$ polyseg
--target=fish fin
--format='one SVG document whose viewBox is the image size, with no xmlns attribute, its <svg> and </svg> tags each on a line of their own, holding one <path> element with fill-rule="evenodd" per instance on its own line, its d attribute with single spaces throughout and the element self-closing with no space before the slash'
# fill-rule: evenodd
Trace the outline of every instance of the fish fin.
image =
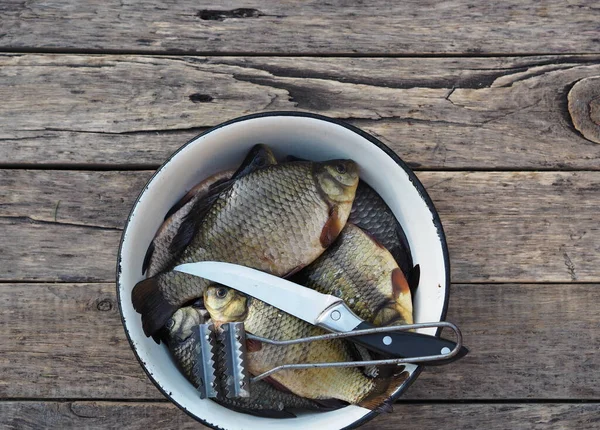
<svg viewBox="0 0 600 430">
<path fill-rule="evenodd" d="M 229 190 L 238 179 L 262 168 L 277 164 L 272 152 L 265 144 L 258 144 L 253 146 L 239 167 L 233 174 L 230 179 L 217 181 L 210 186 L 207 194 L 194 202 L 190 211 L 184 218 L 180 226 L 169 247 L 170 252 L 177 255 L 189 244 L 195 235 L 202 221 L 209 210 L 212 206 L 223 193 Z M 191 200 L 196 194 L 195 187 L 187 193 L 181 201 L 177 210 Z"/>
<path fill-rule="evenodd" d="M 394 300 L 396 305 L 396 309 L 408 325 L 413 323 L 413 309 L 410 289 L 407 281 L 401 269 L 397 268 L 392 271 L 392 287 Z"/>
<path fill-rule="evenodd" d="M 282 392 L 287 393 L 293 394 L 291 390 L 290 390 L 284 385 L 275 379 L 271 376 L 268 376 L 262 380 L 267 383 L 273 387 L 277 390 Z"/>
<path fill-rule="evenodd" d="M 307 266 L 303 265 L 299 265 L 290 270 L 289 272 L 282 276 L 282 278 L 288 279 L 292 277 L 297 273 L 303 269 L 303 268 Z"/>
<path fill-rule="evenodd" d="M 152 241 L 149 246 L 147 250 L 143 261 L 142 270 L 142 274 L 144 274 L 147 270 L 149 268 L 151 259 L 155 249 L 154 241 Z"/>
<path fill-rule="evenodd" d="M 387 250 L 385 247 L 373 234 L 359 226 L 356 226 L 361 229 L 362 232 L 373 242 L 380 248 L 382 249 L 386 249 Z"/>
<path fill-rule="evenodd" d="M 213 183 L 208 187 L 209 191 L 214 189 L 215 188 L 228 181 L 233 177 L 228 177 L 230 178 L 223 178 L 218 180 Z"/>
<path fill-rule="evenodd" d="M 209 191 L 223 183 L 231 179 L 238 178 L 260 168 L 276 164 L 276 160 L 270 148 L 263 144 L 257 144 L 252 147 L 238 168 L 231 176 L 217 180 L 208 186 Z M 216 175 L 212 175 L 192 188 L 177 202 L 172 206 L 165 216 L 165 220 L 175 213 L 193 199 L 208 181 Z"/>
<path fill-rule="evenodd" d="M 179 255 L 185 248 L 190 243 L 194 236 L 197 228 L 197 223 L 193 217 L 186 216 L 182 222 L 169 247 L 169 251 L 175 255 Z"/>
<path fill-rule="evenodd" d="M 160 345 L 161 341 L 161 339 L 162 335 L 156 333 L 151 336 L 155 343 Z"/>
<path fill-rule="evenodd" d="M 297 416 L 293 413 L 287 410 L 265 409 L 253 409 L 235 406 L 231 405 L 226 401 L 221 401 L 214 399 L 217 402 L 228 408 L 237 412 L 243 413 L 259 417 L 270 418 L 277 418 L 281 419 L 296 418 Z"/>
<path fill-rule="evenodd" d="M 420 277 L 420 265 L 416 264 L 409 273 L 407 281 L 413 298 L 415 297 L 416 291 L 419 285 Z"/>
<path fill-rule="evenodd" d="M 191 189 L 178 201 L 173 205 L 165 215 L 164 220 L 165 221 L 178 211 L 190 201 L 191 201 L 198 192 L 198 184 Z"/>
<path fill-rule="evenodd" d="M 375 360 L 373 353 L 366 348 L 361 345 L 350 342 L 348 342 L 349 347 L 354 348 L 354 353 L 356 356 L 358 361 L 366 361 Z M 368 365 L 361 368 L 365 376 L 372 378 L 378 377 L 380 374 L 378 366 Z"/>
<path fill-rule="evenodd" d="M 185 249 L 192 240 L 205 216 L 213 205 L 223 193 L 231 188 L 236 181 L 232 179 L 217 186 L 204 197 L 194 203 L 189 213 L 184 218 L 169 247 L 170 252 L 177 255 Z"/>
<path fill-rule="evenodd" d="M 378 411 L 387 409 L 386 402 L 388 405 L 391 403 L 389 398 L 398 388 L 401 384 L 405 382 L 409 375 L 410 374 L 405 371 L 394 376 L 391 380 L 387 378 L 376 379 L 376 385 L 372 393 L 358 403 L 359 406 L 372 410 L 376 410 Z"/>
<path fill-rule="evenodd" d="M 205 309 L 204 298 L 205 297 L 199 297 L 195 299 L 194 300 L 194 301 L 189 305 L 195 308 L 207 310 Z"/>
<path fill-rule="evenodd" d="M 242 408 L 240 408 L 240 412 L 241 412 L 259 417 L 272 418 L 285 419 L 294 418 L 298 417 L 290 411 L 285 409 L 283 410 L 275 410 L 271 409 L 261 410 L 245 410 Z"/>
<path fill-rule="evenodd" d="M 273 165 L 278 164 L 271 150 L 267 145 L 258 143 L 254 145 L 250 150 L 236 171 L 232 176 L 232 178 L 240 178 L 254 171 Z"/>
<path fill-rule="evenodd" d="M 326 222 L 322 230 L 320 237 L 320 242 L 322 247 L 326 249 L 335 241 L 340 233 L 344 226 L 342 222 L 340 221 L 338 207 L 334 206 L 330 211 L 328 220 Z"/>
<path fill-rule="evenodd" d="M 385 400 L 381 405 L 374 409 L 378 413 L 392 413 L 393 411 L 393 405 L 391 401 L 389 400 Z"/>
<path fill-rule="evenodd" d="M 394 300 L 398 300 L 399 297 L 404 294 L 410 294 L 410 289 L 407 281 L 401 269 L 396 268 L 392 270 L 391 278 L 393 294 Z"/>
<path fill-rule="evenodd" d="M 247 352 L 256 352 L 261 350 L 262 348 L 262 344 L 259 340 L 246 338 L 246 346 Z"/>
<path fill-rule="evenodd" d="M 341 400 L 332 398 L 330 399 L 310 399 L 318 406 L 318 410 L 323 412 L 327 411 L 331 411 L 336 410 L 348 406 L 348 402 Z"/>
<path fill-rule="evenodd" d="M 378 314 L 378 319 L 375 324 L 375 325 L 384 326 L 405 325 L 407 323 L 406 322 L 402 316 L 398 312 L 394 307 L 391 317 L 387 319 L 383 320 L 383 313 Z"/>
<path fill-rule="evenodd" d="M 396 260 L 400 268 L 402 269 L 406 276 L 413 267 L 413 263 L 411 251 L 409 243 L 405 233 L 400 223 L 396 219 L 396 225 L 395 229 L 396 233 L 396 236 L 398 240 L 398 244 L 395 248 L 392 254 Z"/>
<path fill-rule="evenodd" d="M 288 155 L 284 158 L 284 162 L 288 162 L 305 161 L 310 161 L 308 160 L 303 158 L 297 157 L 293 155 Z"/>
<path fill-rule="evenodd" d="M 166 322 L 178 308 L 178 307 L 171 304 L 165 299 L 161 291 L 156 277 L 151 277 L 137 283 L 132 290 L 132 302 L 135 310 L 142 315 L 142 323 L 144 332 L 148 338 L 153 335 L 163 327 Z"/>
</svg>

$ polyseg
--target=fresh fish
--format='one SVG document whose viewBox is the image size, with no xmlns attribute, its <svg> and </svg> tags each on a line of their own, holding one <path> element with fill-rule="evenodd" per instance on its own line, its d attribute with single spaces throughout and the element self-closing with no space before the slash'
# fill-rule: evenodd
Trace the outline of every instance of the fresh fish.
<svg viewBox="0 0 600 430">
<path fill-rule="evenodd" d="M 351 213 L 348 221 L 360 227 L 372 235 L 390 251 L 407 279 L 413 297 L 420 282 L 420 268 L 418 264 L 413 266 L 413 261 L 409 243 L 404 231 L 401 225 L 389 207 L 376 191 L 365 182 L 360 179 Z M 299 161 L 304 159 L 295 156 L 289 155 L 284 158 L 288 161 Z"/>
<path fill-rule="evenodd" d="M 238 169 L 221 171 L 204 180 L 195 186 L 169 210 L 165 217 L 165 220 L 157 232 L 146 253 L 144 260 L 142 271 L 147 277 L 151 277 L 170 268 L 177 255 L 171 251 L 170 247 L 183 221 L 195 203 L 207 195 L 212 187 L 230 179 L 243 176 L 254 170 L 271 165 L 276 164 L 276 159 L 270 148 L 262 144 L 256 144 L 249 152 Z"/>
<path fill-rule="evenodd" d="M 192 330 L 198 325 L 208 321 L 208 314 L 206 310 L 190 306 L 178 309 L 166 323 L 164 339 L 170 351 L 178 366 L 186 378 L 197 388 L 200 384 L 200 380 L 193 371 L 199 355 L 200 342 Z M 222 405 L 238 411 L 255 415 L 284 418 L 296 416 L 289 409 L 321 410 L 328 409 L 314 401 L 302 398 L 289 392 L 280 391 L 267 382 L 258 381 L 250 384 L 250 397 L 233 399 L 220 396 L 215 400 Z M 218 381 L 224 382 L 224 364 L 222 360 L 216 360 Z"/>
<path fill-rule="evenodd" d="M 374 189 L 364 182 L 360 181 L 357 188 L 356 195 L 348 221 L 356 225 L 369 233 L 390 252 L 398 264 L 408 281 L 413 295 L 418 285 L 420 276 L 420 269 L 418 265 L 414 267 L 409 243 L 402 227 L 389 207 Z"/>
<path fill-rule="evenodd" d="M 189 212 L 196 201 L 206 195 L 210 186 L 224 179 L 229 180 L 234 171 L 232 169 L 220 172 L 206 179 L 189 191 L 177 204 L 179 208 L 167 217 L 157 232 L 148 249 L 145 256 L 142 270 L 149 278 L 169 268 L 175 256 L 169 250 L 171 244 L 185 217 Z"/>
<path fill-rule="evenodd" d="M 285 277 L 296 272 L 316 259 L 336 238 L 344 226 L 349 215 L 358 181 L 358 165 L 350 160 L 333 160 L 326 162 L 295 162 L 269 166 L 215 187 L 210 195 L 195 203 L 183 222 L 170 247 L 173 254 L 183 250 L 173 264 L 211 260 L 235 263 Z M 143 328 L 147 336 L 153 335 L 180 306 L 202 295 L 209 282 L 193 276 L 170 271 L 140 282 L 133 288 L 132 299 L 134 307 L 142 316 Z"/>
<path fill-rule="evenodd" d="M 413 324 L 413 312 L 410 289 L 404 275 L 393 257 L 378 241 L 358 227 L 348 222 L 333 245 L 326 250 L 320 257 L 293 277 L 292 281 L 326 294 L 330 294 L 343 299 L 358 316 L 367 321 L 379 326 Z"/>
<path fill-rule="evenodd" d="M 357 367 L 331 367 L 329 368 L 314 368 L 298 370 L 285 370 L 274 373 L 270 377 L 294 393 L 302 397 L 314 399 L 333 398 L 367 407 L 378 407 L 389 394 L 389 388 L 396 389 L 398 382 L 405 380 L 405 374 L 395 376 L 393 379 L 369 378 Z M 205 290 L 204 303 L 215 325 L 233 321 L 243 321 L 247 332 L 274 340 L 284 340 L 324 334 L 324 330 L 305 322 L 261 301 L 224 286 L 212 285 Z M 247 359 L 248 371 L 255 376 L 283 364 L 298 363 L 354 361 L 355 357 L 348 342 L 338 339 L 313 342 L 285 346 L 275 346 L 252 340 L 248 345 Z"/>
</svg>

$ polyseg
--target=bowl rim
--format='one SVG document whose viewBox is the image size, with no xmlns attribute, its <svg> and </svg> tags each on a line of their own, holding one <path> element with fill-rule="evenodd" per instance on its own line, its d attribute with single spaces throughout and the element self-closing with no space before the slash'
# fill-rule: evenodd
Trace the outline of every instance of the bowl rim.
<svg viewBox="0 0 600 430">
<path fill-rule="evenodd" d="M 125 321 L 121 304 L 121 290 L 120 286 L 122 249 L 127 229 L 134 211 L 143 195 L 152 181 L 169 162 L 181 151 L 199 138 L 226 126 L 236 123 L 259 118 L 280 116 L 310 118 L 331 123 L 345 128 L 359 135 L 373 144 L 383 151 L 398 165 L 403 169 L 432 214 L 432 221 L 437 232 L 442 249 L 446 280 L 444 302 L 439 321 L 445 321 L 449 304 L 450 286 L 450 263 L 448 247 L 443 227 L 438 213 L 431 199 L 423 185 L 409 166 L 391 149 L 381 141 L 365 131 L 342 120 L 314 113 L 298 111 L 270 111 L 241 116 L 221 123 L 193 137 L 175 151 L 161 164 L 147 181 L 135 200 L 124 224 L 118 250 L 116 268 L 116 283 L 117 303 L 121 322 L 131 349 L 135 357 L 147 376 L 156 388 L 168 399 L 189 416 L 207 427 L 219 430 L 227 430 L 212 423 L 207 422 L 192 413 L 173 399 L 171 395 L 165 391 L 149 372 L 141 359 L 131 338 Z M 412 385 L 424 368 L 420 364 L 402 385 L 388 397 L 393 403 Z M 354 429 L 378 416 L 381 412 L 376 409 L 371 411 L 341 430 Z M 436 329 L 436 336 L 440 335 L 442 328 Z"/>
</svg>

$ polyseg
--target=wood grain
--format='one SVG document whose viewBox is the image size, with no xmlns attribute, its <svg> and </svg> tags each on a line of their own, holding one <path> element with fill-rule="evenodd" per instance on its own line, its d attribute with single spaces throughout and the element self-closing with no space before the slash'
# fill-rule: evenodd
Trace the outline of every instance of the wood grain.
<svg viewBox="0 0 600 430">
<path fill-rule="evenodd" d="M 567 107 L 567 95 L 571 87 L 580 80 L 600 75 L 600 56 L 563 57 L 547 56 L 514 58 L 355 58 L 213 57 L 176 57 L 65 55 L 20 55 L 0 54 L 0 117 L 4 120 L 0 135 L 0 165 L 52 165 L 157 166 L 182 144 L 208 127 L 245 114 L 277 110 L 309 111 L 348 121 L 381 139 L 413 167 L 424 169 L 600 169 L 600 145 L 593 144 L 574 129 Z"/>
<path fill-rule="evenodd" d="M 135 198 L 156 167 L 187 140 L 217 124 L 242 115 L 277 110 L 308 111 L 347 121 L 380 138 L 416 170 L 440 212 L 450 247 L 453 283 L 448 318 L 460 326 L 471 354 L 453 365 L 426 369 L 393 410 L 361 428 L 372 429 L 584 429 L 600 428 L 600 342 L 597 292 L 600 287 L 600 228 L 597 205 L 600 200 L 600 112 L 598 94 L 600 78 L 600 8 L 593 0 L 472 2 L 467 0 L 390 2 L 304 1 L 221 2 L 93 0 L 75 4 L 67 0 L 7 0 L 0 4 L 0 275 L 0 429 L 204 428 L 170 403 L 152 386 L 130 349 L 119 318 L 114 284 L 116 252 L 125 220 Z"/>
<path fill-rule="evenodd" d="M 600 339 L 597 335 L 600 317 L 597 311 L 597 293 L 600 284 L 504 284 L 453 284 L 447 319 L 460 327 L 470 351 L 466 358 L 451 365 L 425 369 L 403 398 L 411 400 L 439 400 L 564 399 L 571 398 L 595 400 L 600 399 Z M 0 381 L 0 398 L 34 398 L 157 399 L 163 398 L 146 377 L 130 349 L 123 330 L 117 308 L 114 284 L 10 284 L 0 284 L 0 371 L 3 377 Z"/>
<path fill-rule="evenodd" d="M 592 78 L 586 78 L 576 82 L 569 92 L 568 97 L 568 107 L 574 127 L 587 139 L 593 142 L 600 143 L 600 77 L 594 77 Z"/>
<path fill-rule="evenodd" d="M 417 172 L 439 211 L 449 243 L 453 282 L 600 282 L 600 227 L 598 223 L 597 204 L 600 197 L 600 172 Z M 128 172 L 46 171 L 0 170 L 0 221 L 5 237 L 0 254 L 0 280 L 85 282 L 114 280 L 117 249 L 122 228 L 137 194 L 151 175 L 150 171 Z"/>
<path fill-rule="evenodd" d="M 573 53 L 597 53 L 599 9 L 593 0 L 581 0 L 566 3 L 558 0 L 548 0 L 541 3 L 531 1 L 503 0 L 493 4 L 456 0 L 444 3 L 414 0 L 398 3 L 381 0 L 359 3 L 340 0 L 296 2 L 271 0 L 252 3 L 229 0 L 216 3 L 185 0 L 180 2 L 96 0 L 74 6 L 67 0 L 51 1 L 38 0 L 25 2 L 15 1 L 3 2 L 0 48 L 15 50 L 41 48 L 60 50 L 78 49 L 87 51 L 128 50 L 162 53 L 171 52 L 354 54 L 406 54 Z"/>
<path fill-rule="evenodd" d="M 579 429 L 583 430 L 594 429 L 599 425 L 600 406 L 596 404 L 499 404 L 489 405 L 467 404 L 411 404 L 394 406 L 394 413 L 381 415 L 359 428 L 366 430 L 393 430 L 410 424 L 410 429 L 437 430 L 442 422 L 446 428 L 472 430 L 484 428 L 491 430 L 545 430 L 549 428 L 561 430 Z M 0 415 L 6 429 L 31 430 L 42 428 L 55 429 L 107 429 L 122 428 L 144 430 L 150 428 L 185 429 L 209 429 L 195 421 L 170 403 L 116 402 L 89 401 L 59 402 L 20 402 L 0 402 Z"/>
<path fill-rule="evenodd" d="M 53 398 L 70 397 L 131 398 L 148 398 L 161 396 L 145 375 L 133 354 L 126 339 L 117 308 L 115 286 L 110 284 L 0 284 L 0 344 L 0 368 L 4 375 L 0 381 L 0 398 L 14 397 Z"/>
</svg>

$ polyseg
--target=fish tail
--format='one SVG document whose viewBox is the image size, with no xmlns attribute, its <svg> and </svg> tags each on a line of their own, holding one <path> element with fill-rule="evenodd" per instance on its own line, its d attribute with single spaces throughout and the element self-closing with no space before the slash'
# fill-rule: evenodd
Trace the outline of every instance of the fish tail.
<svg viewBox="0 0 600 430">
<path fill-rule="evenodd" d="M 390 379 L 386 378 L 379 378 L 375 380 L 375 387 L 370 394 L 358 403 L 359 406 L 372 410 L 376 410 L 382 412 L 391 412 L 391 399 L 389 398 L 408 377 L 410 373 L 403 371 Z"/>
<path fill-rule="evenodd" d="M 170 303 L 164 296 L 160 288 L 158 277 L 152 277 L 136 283 L 132 291 L 132 302 L 135 310 L 142 315 L 142 322 L 144 333 L 149 337 L 154 335 L 157 331 L 161 329 L 168 320 L 179 307 Z"/>
</svg>

